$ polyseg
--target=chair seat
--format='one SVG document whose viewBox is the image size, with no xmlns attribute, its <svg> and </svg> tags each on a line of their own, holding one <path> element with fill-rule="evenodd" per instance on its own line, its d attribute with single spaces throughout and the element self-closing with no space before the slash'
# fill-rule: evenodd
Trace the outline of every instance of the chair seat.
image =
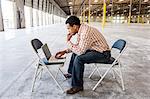
<svg viewBox="0 0 150 99">
<path fill-rule="evenodd" d="M 46 60 L 48 59 L 44 58 L 42 59 L 46 66 L 47 65 L 55 65 L 60 64 L 64 64 L 64 61 L 61 61 L 61 59 L 58 59 L 58 61 L 48 61 Z M 59 60 L 60 60 L 60 61 L 59 62 Z"/>
<path fill-rule="evenodd" d="M 115 58 L 114 57 L 110 57 L 109 61 L 105 63 L 108 64 L 112 64 L 115 60 Z"/>
<path fill-rule="evenodd" d="M 115 58 L 114 57 L 110 57 L 110 59 L 106 62 L 102 62 L 102 64 L 112 64 L 115 60 Z M 117 61 L 115 65 L 118 65 L 118 61 Z"/>
</svg>

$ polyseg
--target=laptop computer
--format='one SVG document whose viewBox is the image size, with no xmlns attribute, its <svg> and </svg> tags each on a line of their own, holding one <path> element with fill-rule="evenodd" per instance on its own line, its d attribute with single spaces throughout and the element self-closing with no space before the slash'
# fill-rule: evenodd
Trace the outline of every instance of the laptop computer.
<svg viewBox="0 0 150 99">
<path fill-rule="evenodd" d="M 65 62 L 65 59 L 56 59 L 54 55 L 53 57 L 49 49 L 47 44 L 45 43 L 42 47 L 43 53 L 44 51 L 45 58 L 46 58 L 48 62 L 52 63 L 53 62 L 57 63 L 58 61 L 58 63 L 61 62 Z"/>
</svg>

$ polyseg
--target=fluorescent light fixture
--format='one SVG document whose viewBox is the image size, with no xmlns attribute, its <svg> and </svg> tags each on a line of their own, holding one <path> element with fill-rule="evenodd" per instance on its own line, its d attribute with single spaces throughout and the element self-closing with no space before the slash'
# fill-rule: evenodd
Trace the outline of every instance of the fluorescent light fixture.
<svg viewBox="0 0 150 99">
<path fill-rule="evenodd" d="M 99 16 L 96 17 L 99 18 Z"/>
<path fill-rule="evenodd" d="M 69 2 L 69 5 L 72 5 L 72 2 Z"/>
<path fill-rule="evenodd" d="M 119 0 L 119 2 L 125 1 L 123 0 Z"/>
<path fill-rule="evenodd" d="M 99 2 L 97 1 L 99 0 L 94 0 L 95 3 Z"/>
<path fill-rule="evenodd" d="M 148 2 L 148 0 L 144 0 L 144 2 Z"/>
<path fill-rule="evenodd" d="M 124 10 L 124 12 L 127 12 L 127 10 Z"/>
<path fill-rule="evenodd" d="M 135 8 L 131 11 L 135 11 L 137 9 Z"/>
<path fill-rule="evenodd" d="M 113 5 L 111 4 L 107 5 L 110 7 Z"/>
</svg>

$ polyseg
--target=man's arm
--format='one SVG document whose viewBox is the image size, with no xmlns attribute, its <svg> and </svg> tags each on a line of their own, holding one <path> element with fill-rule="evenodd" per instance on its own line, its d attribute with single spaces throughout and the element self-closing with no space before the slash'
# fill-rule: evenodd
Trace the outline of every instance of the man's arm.
<svg viewBox="0 0 150 99">
<path fill-rule="evenodd" d="M 76 53 L 77 55 L 81 55 L 82 54 L 88 49 L 89 49 L 91 42 L 90 36 L 89 33 L 84 33 L 84 35 L 80 36 L 79 42 L 76 44 L 74 44 L 69 40 L 67 43 L 69 49 L 73 51 L 72 52 Z M 86 32 L 86 31 L 85 30 L 85 32 Z"/>
</svg>

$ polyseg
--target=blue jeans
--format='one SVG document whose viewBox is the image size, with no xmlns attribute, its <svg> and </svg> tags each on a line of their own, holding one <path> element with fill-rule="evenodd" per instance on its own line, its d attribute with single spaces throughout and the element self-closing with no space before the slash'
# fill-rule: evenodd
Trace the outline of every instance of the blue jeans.
<svg viewBox="0 0 150 99">
<path fill-rule="evenodd" d="M 74 52 L 72 55 L 69 66 L 68 71 L 68 73 L 72 74 L 72 84 L 71 82 L 72 87 L 83 87 L 83 78 L 84 68 L 84 64 L 87 63 L 87 64 L 90 63 L 98 63 L 107 62 L 110 58 L 111 56 L 110 51 L 104 51 L 103 53 L 95 51 L 96 50 L 90 50 L 86 51 L 86 53 L 81 55 L 76 55 Z"/>
</svg>

